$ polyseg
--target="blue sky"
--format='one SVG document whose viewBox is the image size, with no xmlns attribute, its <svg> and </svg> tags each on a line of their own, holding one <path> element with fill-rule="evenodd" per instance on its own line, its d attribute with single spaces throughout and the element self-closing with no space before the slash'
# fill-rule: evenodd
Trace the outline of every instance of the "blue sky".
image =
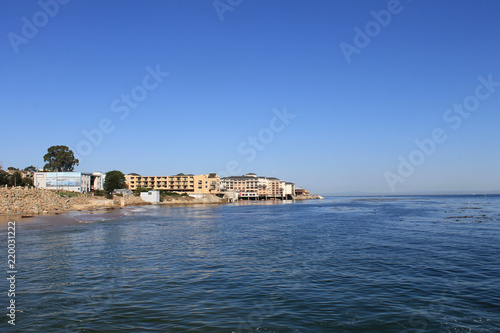
<svg viewBox="0 0 500 333">
<path fill-rule="evenodd" d="M 79 172 L 118 170 L 149 175 L 214 172 L 236 174 L 251 172 L 282 178 L 319 193 L 360 192 L 397 194 L 411 192 L 475 192 L 500 190 L 500 38 L 500 1 L 362 1 L 358 0 L 318 1 L 233 0 L 207 1 L 8 1 L 2 0 L 0 57 L 2 68 L 0 110 L 2 116 L 0 160 L 6 166 L 25 167 L 32 164 L 41 168 L 47 148 L 53 145 L 68 145 L 80 158 Z M 453 110 L 454 103 L 463 109 L 462 113 Z"/>
</svg>

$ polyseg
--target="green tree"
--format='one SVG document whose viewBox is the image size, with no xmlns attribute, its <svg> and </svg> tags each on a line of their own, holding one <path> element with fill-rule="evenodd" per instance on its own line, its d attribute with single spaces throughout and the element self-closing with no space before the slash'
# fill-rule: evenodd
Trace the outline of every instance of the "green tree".
<svg viewBox="0 0 500 333">
<path fill-rule="evenodd" d="M 24 177 L 21 182 L 21 185 L 24 186 L 32 187 L 33 185 L 33 179 L 29 177 Z"/>
<path fill-rule="evenodd" d="M 20 169 L 10 166 L 6 169 L 9 170 L 18 170 Z"/>
<path fill-rule="evenodd" d="M 19 171 L 15 171 L 11 177 L 9 182 L 11 186 L 21 186 L 22 184 L 22 177 Z"/>
<path fill-rule="evenodd" d="M 122 189 L 126 187 L 124 174 L 121 171 L 115 170 L 106 173 L 106 176 L 104 184 L 104 189 L 107 193 L 111 193 L 116 189 Z"/>
<path fill-rule="evenodd" d="M 24 169 L 24 171 L 35 172 L 39 171 L 37 170 L 39 169 L 32 165 L 29 166 Z"/>
<path fill-rule="evenodd" d="M 79 165 L 79 160 L 75 159 L 73 151 L 66 146 L 59 145 L 48 148 L 48 153 L 44 157 L 44 161 L 46 163 L 43 170 L 52 171 L 56 171 L 60 172 L 69 171 L 73 171 L 75 165 Z"/>
<path fill-rule="evenodd" d="M 0 185 L 9 185 L 10 181 L 9 182 L 10 175 L 6 172 L 0 170 Z"/>
</svg>

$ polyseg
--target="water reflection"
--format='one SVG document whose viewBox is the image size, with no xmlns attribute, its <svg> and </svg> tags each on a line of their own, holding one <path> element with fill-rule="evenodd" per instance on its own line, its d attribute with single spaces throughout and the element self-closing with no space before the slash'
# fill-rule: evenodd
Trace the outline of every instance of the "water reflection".
<svg viewBox="0 0 500 333">
<path fill-rule="evenodd" d="M 473 331 L 500 329 L 499 320 L 492 313 L 498 303 L 495 295 L 500 275 L 499 243 L 500 211 L 499 199 L 441 198 L 418 198 L 391 200 L 356 200 L 341 198 L 296 203 L 276 202 L 252 202 L 194 207 L 139 207 L 120 211 L 121 216 L 105 220 L 99 215 L 84 217 L 93 223 L 43 224 L 22 228 L 18 234 L 20 261 L 20 293 L 18 299 L 23 311 L 19 316 L 18 331 L 166 331 L 171 332 L 198 331 L 211 332 L 258 331 L 279 332 L 302 331 L 306 332 L 329 331 L 399 332 L 418 329 L 415 323 L 423 324 L 430 331 L 467 329 Z M 455 221 L 449 216 L 475 216 Z M 481 224 L 474 219 L 481 215 Z"/>
</svg>

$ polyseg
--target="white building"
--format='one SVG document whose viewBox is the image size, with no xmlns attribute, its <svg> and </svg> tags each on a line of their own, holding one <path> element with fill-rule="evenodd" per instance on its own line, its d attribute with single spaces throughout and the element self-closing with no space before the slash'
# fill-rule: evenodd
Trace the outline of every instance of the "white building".
<svg viewBox="0 0 500 333">
<path fill-rule="evenodd" d="M 157 190 L 154 190 L 146 192 L 141 192 L 140 197 L 145 201 L 153 203 L 159 203 L 160 201 L 160 192 Z"/>
<path fill-rule="evenodd" d="M 106 174 L 101 172 L 93 172 L 91 175 L 91 182 L 92 190 L 104 190 L 104 184 L 106 176 Z"/>
<path fill-rule="evenodd" d="M 105 174 L 98 172 L 91 173 L 71 172 L 36 172 L 34 175 L 34 185 L 36 188 L 49 189 L 58 191 L 62 191 L 86 193 L 95 190 L 103 190 Z"/>
<path fill-rule="evenodd" d="M 34 175 L 34 186 L 37 188 L 50 189 L 60 191 L 64 191 L 85 193 L 91 191 L 91 175 L 78 172 L 36 172 Z"/>
<path fill-rule="evenodd" d="M 281 185 L 283 189 L 283 193 L 286 198 L 288 199 L 292 199 L 295 195 L 295 184 L 290 182 L 281 181 Z"/>
</svg>

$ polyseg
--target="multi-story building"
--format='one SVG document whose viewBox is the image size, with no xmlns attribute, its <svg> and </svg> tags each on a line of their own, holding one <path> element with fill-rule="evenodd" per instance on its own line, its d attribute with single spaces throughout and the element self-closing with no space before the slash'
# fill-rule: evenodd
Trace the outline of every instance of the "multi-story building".
<svg viewBox="0 0 500 333">
<path fill-rule="evenodd" d="M 106 176 L 106 174 L 102 172 L 93 172 L 91 175 L 91 189 L 92 191 L 99 190 L 104 190 L 104 184 Z"/>
<path fill-rule="evenodd" d="M 106 174 L 99 172 L 90 173 L 74 172 L 34 172 L 34 186 L 37 188 L 50 189 L 60 191 L 65 191 L 85 193 L 95 190 L 103 190 L 104 181 Z"/>
<path fill-rule="evenodd" d="M 172 176 L 142 176 L 135 173 L 125 175 L 126 183 L 129 189 L 134 190 L 140 187 L 153 189 L 154 190 L 161 190 L 184 193 L 215 193 L 220 191 L 220 177 L 214 173 L 198 175 L 190 174 L 186 175 L 182 173 Z"/>
<path fill-rule="evenodd" d="M 292 183 L 288 183 L 277 178 L 273 177 L 260 177 L 253 173 L 250 173 L 242 176 L 231 176 L 222 178 L 220 187 L 222 191 L 232 191 L 237 192 L 240 198 L 281 198 L 292 199 L 295 195 L 294 191 L 295 185 Z"/>
<path fill-rule="evenodd" d="M 64 191 L 85 193 L 91 190 L 91 175 L 79 172 L 36 172 L 34 175 L 34 185 L 36 188 L 49 189 L 59 191 Z"/>
<path fill-rule="evenodd" d="M 291 197 L 293 198 L 295 195 L 295 184 L 290 182 L 281 181 L 281 186 L 283 189 L 284 196 L 288 198 Z"/>
</svg>

